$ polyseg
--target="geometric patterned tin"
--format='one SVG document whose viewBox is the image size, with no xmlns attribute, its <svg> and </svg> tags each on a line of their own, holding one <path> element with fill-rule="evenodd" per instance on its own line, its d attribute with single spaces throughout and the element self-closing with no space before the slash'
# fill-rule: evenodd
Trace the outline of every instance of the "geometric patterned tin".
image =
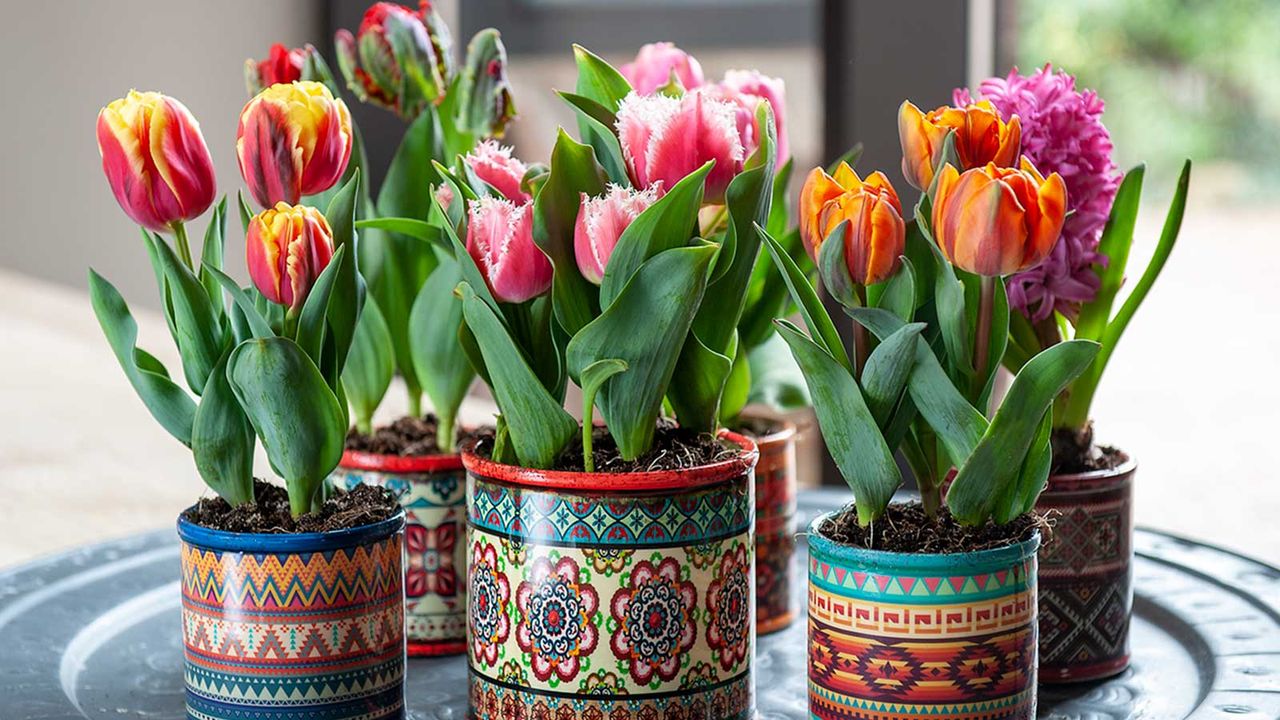
<svg viewBox="0 0 1280 720">
<path fill-rule="evenodd" d="M 521 717 L 555 720 L 744 719 L 754 716 L 753 656 L 755 641 L 754 611 L 753 478 L 756 450 L 750 440 L 727 433 L 744 451 L 730 460 L 686 471 L 615 474 L 535 471 L 496 463 L 463 450 L 468 476 L 468 612 L 471 709 L 476 720 L 504 720 Z"/>
<path fill-rule="evenodd" d="M 1132 576 L 1133 542 L 1132 483 L 1137 463 L 1131 459 L 1114 469 L 1067 475 L 1052 475 L 1036 504 L 1039 512 L 1053 512 L 1056 518 L 1052 539 L 1040 549 L 1039 582 L 1040 677 L 1042 682 L 1073 682 L 1102 679 L 1123 672 L 1129 665 L 1129 626 L 1133 599 Z"/>
<path fill-rule="evenodd" d="M 816 531 L 829 515 L 823 515 L 809 526 L 809 716 L 823 720 L 897 720 L 909 718 L 945 718 L 949 720 L 1031 720 L 1036 710 L 1036 552 L 1040 537 L 1005 547 L 973 553 L 922 555 L 868 550 L 831 541 Z"/>
<path fill-rule="evenodd" d="M 796 580 L 792 559 L 795 549 L 795 518 L 797 498 L 796 426 L 791 422 L 769 421 L 779 427 L 777 431 L 755 438 L 760 456 L 755 472 L 756 506 L 756 633 L 761 635 L 782 630 L 793 622 L 796 612 L 792 589 Z"/>
<path fill-rule="evenodd" d="M 323 533 L 249 534 L 212 530 L 178 519 L 182 572 L 181 581 L 187 717 L 197 720 L 245 720 L 256 718 L 279 720 L 366 720 L 403 717 L 405 660 L 402 570 L 403 513 L 367 526 Z"/>
<path fill-rule="evenodd" d="M 341 464 L 330 474 L 330 480 L 338 487 L 349 490 L 362 483 L 385 487 L 397 495 L 406 515 L 405 542 L 405 581 L 408 652 L 409 656 L 432 656 L 460 654 L 466 651 L 466 617 L 465 476 L 460 455 L 454 454 L 400 456 L 348 451 L 344 452 Z"/>
</svg>

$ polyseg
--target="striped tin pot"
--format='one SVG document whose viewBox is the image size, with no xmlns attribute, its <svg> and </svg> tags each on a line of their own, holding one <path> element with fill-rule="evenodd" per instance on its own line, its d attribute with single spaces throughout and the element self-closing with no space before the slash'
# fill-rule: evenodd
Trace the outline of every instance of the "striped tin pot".
<svg viewBox="0 0 1280 720">
<path fill-rule="evenodd" d="M 540 471 L 495 463 L 463 447 L 463 460 L 467 469 L 470 705 L 476 720 L 507 720 L 511 718 L 646 720 L 650 718 L 745 719 L 754 716 L 754 620 L 753 470 L 758 454 L 751 440 L 728 432 L 725 437 L 742 449 L 731 459 L 688 470 L 614 474 Z"/>
<path fill-rule="evenodd" d="M 1132 483 L 1137 464 L 1131 459 L 1115 469 L 1051 476 L 1037 503 L 1038 510 L 1056 515 L 1053 537 L 1039 552 L 1039 584 L 1040 680 L 1047 683 L 1072 682 L 1102 679 L 1124 671 L 1129 665 L 1129 628 L 1133 599 L 1132 576 Z"/>
<path fill-rule="evenodd" d="M 759 460 L 755 471 L 756 519 L 756 628 L 759 635 L 783 630 L 793 622 L 796 612 L 792 591 L 797 580 L 792 561 L 795 549 L 797 488 L 796 427 L 792 422 L 779 423 L 780 430 L 755 438 L 759 449 Z"/>
<path fill-rule="evenodd" d="M 339 466 L 330 477 L 336 486 L 349 490 L 361 483 L 382 486 L 396 493 L 405 512 L 405 578 L 407 647 L 409 656 L 434 656 L 460 654 L 466 651 L 465 570 L 466 566 L 465 527 L 465 477 L 460 454 L 402 456 L 346 451 Z"/>
<path fill-rule="evenodd" d="M 828 514 L 811 523 L 809 539 L 809 717 L 824 720 L 891 720 L 922 718 L 954 720 L 1031 720 L 1036 711 L 1036 553 L 1040 537 L 993 550 L 959 554 L 919 555 L 868 550 L 831 541 L 818 532 Z"/>
<path fill-rule="evenodd" d="M 196 720 L 243 720 L 251 717 L 278 720 L 358 720 L 403 717 L 405 654 L 402 570 L 403 513 L 390 519 L 363 527 L 322 533 L 246 534 L 207 529 L 180 518 L 182 607 L 187 717 Z"/>
</svg>

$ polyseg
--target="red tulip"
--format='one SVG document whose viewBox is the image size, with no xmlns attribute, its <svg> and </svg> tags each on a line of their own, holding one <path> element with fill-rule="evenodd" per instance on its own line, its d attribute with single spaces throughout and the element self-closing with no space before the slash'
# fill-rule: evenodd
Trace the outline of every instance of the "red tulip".
<svg viewBox="0 0 1280 720">
<path fill-rule="evenodd" d="M 392 110 L 406 120 L 412 120 L 430 103 L 437 103 L 442 100 L 455 73 L 450 32 L 428 0 L 422 0 L 418 13 L 394 2 L 376 2 L 368 8 L 355 35 L 346 29 L 339 30 L 335 37 L 339 66 L 351 91 L 362 101 L 375 103 Z"/>
<path fill-rule="evenodd" d="M 642 191 L 612 185 L 605 195 L 593 198 L 583 194 L 575 226 L 574 241 L 575 258 L 581 274 L 592 283 L 600 285 L 610 257 L 622 233 L 635 218 L 658 199 L 658 185 Z"/>
<path fill-rule="evenodd" d="M 270 47 L 268 58 L 260 61 L 246 60 L 245 67 L 246 86 L 250 95 L 256 95 L 265 88 L 275 84 L 296 82 L 303 79 L 303 69 L 309 54 L 316 51 L 309 45 L 303 48 L 289 48 L 279 42 Z"/>
<path fill-rule="evenodd" d="M 693 56 L 683 51 L 670 42 L 649 43 L 641 47 L 634 61 L 624 64 L 619 71 L 629 82 L 634 90 L 641 95 L 648 95 L 669 84 L 673 75 L 685 90 L 690 90 L 702 85 L 704 81 L 701 65 Z"/>
<path fill-rule="evenodd" d="M 547 292 L 552 280 L 552 265 L 533 240 L 533 206 L 532 202 L 519 205 L 505 199 L 486 197 L 470 204 L 466 246 L 469 253 L 485 277 L 487 285 L 497 300 L 509 303 L 524 302 Z"/>
<path fill-rule="evenodd" d="M 237 135 L 237 154 L 241 173 L 250 192 L 261 206 L 269 207 L 279 202 L 295 204 L 304 196 L 322 192 L 333 186 L 341 177 L 350 159 L 353 145 L 352 123 L 348 109 L 341 99 L 334 98 L 326 86 L 318 82 L 304 81 L 271 86 L 249 101 L 241 113 Z"/>
<path fill-rule="evenodd" d="M 704 200 L 709 203 L 722 202 L 729 182 L 742 170 L 745 152 L 739 136 L 733 105 L 708 97 L 703 90 L 693 90 L 678 98 L 656 95 L 644 96 L 631 93 L 622 101 L 617 114 L 617 129 L 626 163 L 633 182 L 637 187 L 646 188 L 660 181 L 667 190 L 711 159 L 716 162 L 706 180 Z"/>
<path fill-rule="evenodd" d="M 311 288 L 332 257 L 334 249 L 331 229 L 323 215 L 317 209 L 307 206 L 291 206 L 283 202 L 260 213 L 251 220 L 247 234 L 246 256 L 250 276 L 255 286 L 268 300 L 294 310 L 301 308 Z"/>
</svg>

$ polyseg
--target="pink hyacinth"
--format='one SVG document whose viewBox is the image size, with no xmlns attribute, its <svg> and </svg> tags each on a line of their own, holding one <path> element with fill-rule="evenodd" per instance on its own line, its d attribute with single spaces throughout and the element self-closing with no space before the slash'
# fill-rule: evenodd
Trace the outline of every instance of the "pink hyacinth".
<svg viewBox="0 0 1280 720">
<path fill-rule="evenodd" d="M 728 70 L 720 84 L 706 87 L 712 96 L 736 104 L 736 121 L 746 156 L 751 156 L 759 146 L 759 139 L 762 133 L 756 126 L 756 110 L 760 101 L 768 101 L 773 112 L 777 139 L 777 162 L 780 167 L 789 157 L 788 141 L 785 131 L 785 84 L 782 79 L 766 76 L 756 70 Z"/>
<path fill-rule="evenodd" d="M 497 300 L 509 303 L 525 302 L 546 292 L 550 287 L 553 271 L 550 262 L 533 240 L 533 207 L 532 202 L 518 205 L 506 199 L 486 197 L 470 204 L 466 248 L 485 278 L 487 285 Z"/>
<path fill-rule="evenodd" d="M 745 153 L 740 139 L 733 104 L 711 98 L 702 90 L 693 90 L 679 98 L 657 95 L 642 96 L 633 92 L 623 99 L 617 113 L 617 128 L 625 161 L 635 186 L 646 188 L 660 181 L 667 190 L 711 159 L 716 161 L 705 182 L 704 202 L 721 203 L 730 181 L 742 170 Z"/>
<path fill-rule="evenodd" d="M 704 81 L 701 65 L 693 56 L 680 49 L 670 42 L 658 42 L 644 45 L 640 49 L 634 61 L 624 64 L 619 71 L 628 81 L 636 92 L 642 95 L 652 94 L 669 83 L 673 73 L 685 90 L 689 90 L 701 86 Z"/>
<path fill-rule="evenodd" d="M 518 205 L 528 202 L 532 197 L 521 189 L 521 184 L 527 168 L 524 162 L 512 156 L 512 147 L 499 145 L 497 141 L 491 139 L 483 141 L 463 159 L 479 179 L 494 187 L 508 200 Z"/>
<path fill-rule="evenodd" d="M 660 184 L 643 191 L 612 185 L 606 194 L 595 198 L 583 195 L 575 226 L 574 241 L 575 258 L 580 271 L 585 278 L 594 284 L 600 285 L 610 257 L 622 233 L 640 214 L 658 200 Z"/>
<path fill-rule="evenodd" d="M 1037 323 L 1048 318 L 1055 309 L 1072 318 L 1081 304 L 1093 299 L 1101 283 L 1093 267 L 1107 261 L 1096 249 L 1121 178 L 1112 157 L 1113 144 L 1101 118 L 1105 104 L 1093 90 L 1076 91 L 1074 77 L 1047 65 L 1029 76 L 1020 75 L 1016 68 L 1005 78 L 991 78 L 980 83 L 980 96 L 990 100 L 1005 120 L 1016 114 L 1021 121 L 1022 153 L 1045 175 L 1056 172 L 1065 180 L 1069 210 L 1059 242 L 1055 245 L 1049 257 L 1038 267 L 1010 277 L 1007 286 L 1010 304 Z M 968 89 L 956 89 L 953 101 L 959 106 L 973 101 Z"/>
</svg>

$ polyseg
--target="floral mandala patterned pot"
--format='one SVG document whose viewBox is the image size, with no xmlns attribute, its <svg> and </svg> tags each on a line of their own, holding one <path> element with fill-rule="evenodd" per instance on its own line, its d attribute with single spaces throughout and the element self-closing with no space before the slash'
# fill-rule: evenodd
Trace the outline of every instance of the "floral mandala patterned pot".
<svg viewBox="0 0 1280 720">
<path fill-rule="evenodd" d="M 660 720 L 737 720 L 754 716 L 754 617 L 753 470 L 758 455 L 754 443 L 740 435 L 723 435 L 742 449 L 731 459 L 690 470 L 617 474 L 543 471 L 498 464 L 463 448 L 463 461 L 467 469 L 469 651 L 471 707 L 476 720 Z"/>
<path fill-rule="evenodd" d="M 405 652 L 402 570 L 403 512 L 387 520 L 356 528 L 320 533 L 276 534 L 235 533 L 204 528 L 179 517 L 182 573 L 181 581 L 187 717 L 198 720 L 225 720 L 252 718 L 335 720 L 403 717 Z"/>
<path fill-rule="evenodd" d="M 759 460 L 755 472 L 756 510 L 756 626 L 758 635 L 783 630 L 792 623 L 796 613 L 792 590 L 796 581 L 792 560 L 795 549 L 795 518 L 797 494 L 796 427 L 792 422 L 779 423 L 781 429 L 755 439 L 759 449 Z"/>
<path fill-rule="evenodd" d="M 996 549 L 962 554 L 919 555 L 868 550 L 834 542 L 817 531 L 830 515 L 821 516 L 811 524 L 809 539 L 809 716 L 822 720 L 894 720 L 912 718 L 959 720 L 1029 720 L 1035 716 L 1037 632 L 1036 621 L 1036 553 L 1040 537 Z"/>
<path fill-rule="evenodd" d="M 466 617 L 465 478 L 460 454 L 401 456 L 359 452 L 347 450 L 330 478 L 339 487 L 350 490 L 361 482 L 384 487 L 397 494 L 406 516 L 405 543 L 406 548 L 405 579 L 408 652 L 409 656 L 430 656 L 460 654 L 466 651 Z"/>
<path fill-rule="evenodd" d="M 1133 599 L 1132 576 L 1132 483 L 1137 463 L 1131 459 L 1114 469 L 1075 474 L 1051 476 L 1037 504 L 1038 511 L 1057 511 L 1053 537 L 1040 551 L 1039 580 L 1040 677 L 1043 682 L 1071 682 L 1100 679 L 1120 673 L 1129 665 L 1129 624 Z"/>
</svg>

